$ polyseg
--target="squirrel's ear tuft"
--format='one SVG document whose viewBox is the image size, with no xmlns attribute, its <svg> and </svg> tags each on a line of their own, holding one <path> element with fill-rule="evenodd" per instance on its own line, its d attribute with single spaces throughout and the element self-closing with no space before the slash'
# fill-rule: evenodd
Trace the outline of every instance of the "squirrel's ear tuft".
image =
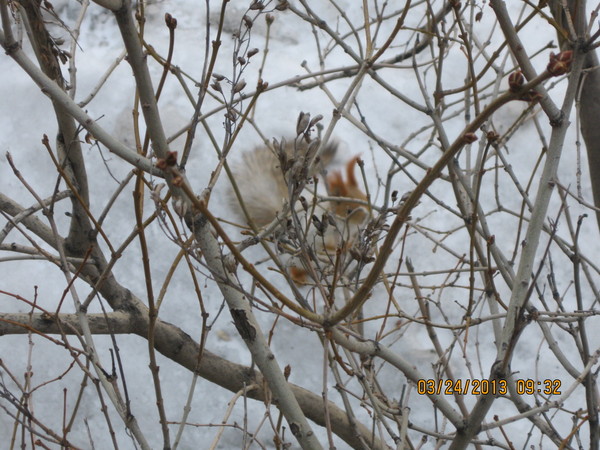
<svg viewBox="0 0 600 450">
<path fill-rule="evenodd" d="M 356 165 L 360 165 L 363 163 L 360 157 L 356 156 L 346 164 L 346 181 L 344 181 L 342 174 L 338 171 L 332 173 L 327 179 L 327 185 L 330 195 L 340 197 L 347 197 L 359 199 L 366 199 L 365 195 L 360 188 L 355 175 L 355 169 Z"/>
<path fill-rule="evenodd" d="M 360 156 L 356 156 L 348 162 L 346 168 L 347 178 L 348 182 L 347 183 L 350 188 L 358 188 L 358 183 L 355 176 L 355 166 L 358 164 L 362 164 L 362 160 L 361 160 Z"/>
<path fill-rule="evenodd" d="M 355 174 L 355 166 L 363 164 L 361 158 L 357 156 L 349 161 L 346 166 L 346 180 L 344 180 L 342 173 L 338 171 L 331 174 L 327 179 L 327 186 L 329 194 L 334 197 L 342 197 L 359 200 L 366 200 L 367 197 L 358 184 Z M 352 222 L 359 223 L 363 221 L 366 216 L 365 209 L 358 203 L 346 201 L 342 202 L 338 201 L 332 201 L 332 209 L 337 216 L 346 218 Z"/>
</svg>

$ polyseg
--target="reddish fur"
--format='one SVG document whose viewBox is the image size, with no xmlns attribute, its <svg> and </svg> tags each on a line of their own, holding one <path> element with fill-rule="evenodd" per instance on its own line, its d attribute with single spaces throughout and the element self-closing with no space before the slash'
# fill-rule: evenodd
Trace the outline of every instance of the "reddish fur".
<svg viewBox="0 0 600 450">
<path fill-rule="evenodd" d="M 341 197 L 352 198 L 362 200 L 366 200 L 366 196 L 359 187 L 355 174 L 355 167 L 360 159 L 358 155 L 347 163 L 346 168 L 346 175 L 347 181 L 344 181 L 343 177 L 340 171 L 333 172 L 327 179 L 327 182 L 330 194 L 335 197 Z M 341 217 L 346 217 L 356 208 L 361 205 L 358 204 L 343 202 L 334 202 L 334 210 L 337 215 Z M 361 214 L 360 216 L 364 218 Z"/>
<path fill-rule="evenodd" d="M 346 187 L 343 180 L 341 172 L 337 171 L 333 173 L 328 177 L 328 184 L 331 195 L 338 197 L 341 196 L 346 196 Z"/>
<path fill-rule="evenodd" d="M 293 281 L 297 284 L 303 285 L 308 283 L 308 273 L 302 268 L 297 267 L 292 265 L 289 269 L 289 271 L 290 275 Z"/>
<path fill-rule="evenodd" d="M 346 170 L 348 181 L 348 185 L 354 189 L 358 189 L 358 184 L 356 178 L 355 179 L 354 169 L 360 160 L 361 161 L 359 156 L 356 156 L 351 160 L 347 163 Z"/>
<path fill-rule="evenodd" d="M 342 197 L 360 200 L 366 200 L 366 196 L 360 188 L 355 175 L 355 167 L 361 159 L 357 155 L 347 163 L 345 168 L 346 176 L 346 181 L 341 171 L 335 171 L 328 176 L 326 181 L 329 193 L 334 197 Z M 347 223 L 357 225 L 361 224 L 366 219 L 366 212 L 362 209 L 358 211 L 355 210 L 363 205 L 350 202 L 340 202 L 332 201 L 331 206 L 332 210 L 338 217 L 345 218 Z M 305 269 L 292 265 L 289 269 L 289 273 L 292 279 L 296 284 L 303 285 L 307 284 L 310 278 L 308 273 Z M 340 244 L 337 240 L 325 239 L 324 245 L 327 251 L 331 252 L 335 252 Z M 351 245 L 351 242 L 345 242 L 341 252 L 344 254 Z"/>
</svg>

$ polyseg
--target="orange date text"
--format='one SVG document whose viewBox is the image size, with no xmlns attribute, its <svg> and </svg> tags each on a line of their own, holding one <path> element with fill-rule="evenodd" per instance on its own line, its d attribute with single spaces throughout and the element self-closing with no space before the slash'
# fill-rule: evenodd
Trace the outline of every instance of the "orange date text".
<svg viewBox="0 0 600 450">
<path fill-rule="evenodd" d="M 504 380 L 468 379 L 453 380 L 447 379 L 420 379 L 417 383 L 417 393 L 421 395 L 486 395 L 490 394 L 495 395 L 505 395 L 508 393 L 507 382 Z"/>
</svg>

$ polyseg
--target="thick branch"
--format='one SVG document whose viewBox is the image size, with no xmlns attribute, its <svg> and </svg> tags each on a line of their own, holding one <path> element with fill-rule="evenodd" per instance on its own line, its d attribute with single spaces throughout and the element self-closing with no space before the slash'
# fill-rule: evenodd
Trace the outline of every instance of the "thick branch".
<svg viewBox="0 0 600 450">
<path fill-rule="evenodd" d="M 0 43 L 7 53 L 30 77 L 41 89 L 43 93 L 66 110 L 79 123 L 112 152 L 134 166 L 146 172 L 161 176 L 163 172 L 155 168 L 151 160 L 138 154 L 133 150 L 126 146 L 101 127 L 89 116 L 52 80 L 46 75 L 29 59 L 18 45 L 6 41 L 4 33 L 0 30 Z"/>
<path fill-rule="evenodd" d="M 203 378 L 232 392 L 237 392 L 252 383 L 259 387 L 248 392 L 248 396 L 259 401 L 265 401 L 264 381 L 262 375 L 248 367 L 233 363 L 204 349 L 199 367 L 198 362 L 199 346 L 191 337 L 176 326 L 159 320 L 156 325 L 155 336 L 155 348 L 165 356 L 189 370 L 197 373 Z M 32 331 L 37 334 L 58 334 L 63 333 L 70 335 L 80 332 L 80 325 L 75 314 L 60 314 L 57 321 L 51 315 L 43 313 L 27 314 L 14 314 L 2 313 L 0 317 L 0 335 L 17 334 L 24 334 Z M 89 327 L 93 334 L 135 334 L 147 340 L 148 312 L 135 310 L 129 312 L 121 311 L 109 313 L 105 316 L 101 314 L 88 314 Z M 385 444 L 373 436 L 369 429 L 360 423 L 356 424 L 356 430 L 361 436 L 356 436 L 345 412 L 332 403 L 328 403 L 327 409 L 333 432 L 353 448 L 362 449 L 361 439 L 368 443 L 370 449 L 386 449 Z M 307 418 L 321 426 L 325 426 L 326 419 L 321 397 L 299 386 L 289 383 L 290 388 Z M 138 299 L 131 299 L 140 308 L 145 308 Z"/>
<path fill-rule="evenodd" d="M 207 266 L 213 275 L 230 309 L 231 316 L 238 331 L 252 355 L 254 361 L 265 378 L 271 391 L 282 412 L 286 418 L 293 434 L 303 448 L 318 449 L 322 448 L 320 444 L 310 427 L 283 373 L 270 349 L 266 339 L 256 319 L 248 301 L 240 290 L 233 287 L 233 279 L 225 266 L 223 257 L 218 243 L 211 231 L 207 219 L 200 218 L 191 223 L 191 218 L 187 217 L 188 225 L 194 232 L 195 238 L 202 250 Z"/>
<path fill-rule="evenodd" d="M 562 120 L 558 121 L 553 129 L 545 163 L 536 198 L 531 215 L 513 288 L 496 360 L 490 371 L 490 381 L 507 378 L 510 369 L 509 365 L 522 328 L 522 312 L 529 296 L 529 284 L 542 230 L 545 222 L 549 203 L 556 181 L 556 175 L 569 122 L 566 118 L 572 109 L 579 77 L 583 66 L 584 56 L 580 53 L 576 53 L 567 89 L 561 110 Z M 450 447 L 451 450 L 465 448 L 471 440 L 478 432 L 481 424 L 495 399 L 493 395 L 480 396 L 470 415 L 466 427 L 457 431 L 457 437 Z"/>
</svg>

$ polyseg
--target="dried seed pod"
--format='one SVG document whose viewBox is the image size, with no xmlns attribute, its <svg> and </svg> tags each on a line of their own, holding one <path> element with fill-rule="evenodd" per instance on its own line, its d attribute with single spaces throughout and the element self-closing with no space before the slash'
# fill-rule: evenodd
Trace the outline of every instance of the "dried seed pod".
<svg viewBox="0 0 600 450">
<path fill-rule="evenodd" d="M 363 262 L 367 264 L 374 262 L 376 258 L 374 256 L 370 255 L 365 255 L 363 259 Z"/>
<path fill-rule="evenodd" d="M 249 17 L 250 16 L 244 15 L 242 19 L 244 23 L 244 24 L 248 29 L 252 28 L 253 23 L 251 18 Z"/>
<path fill-rule="evenodd" d="M 309 207 L 308 203 L 305 197 L 304 196 L 300 196 L 299 198 L 300 204 L 301 202 L 302 207 L 305 212 L 308 211 Z M 317 216 L 313 216 L 313 218 L 315 217 Z"/>
<path fill-rule="evenodd" d="M 273 147 L 275 150 L 279 160 L 279 166 L 283 174 L 285 174 L 293 164 L 293 159 L 291 162 L 288 157 L 286 150 L 285 151 L 286 145 L 285 138 L 280 143 L 277 139 L 273 138 Z"/>
<path fill-rule="evenodd" d="M 233 88 L 233 94 L 238 93 L 244 89 L 246 85 L 246 84 L 245 80 L 242 79 L 235 84 Z"/>
<path fill-rule="evenodd" d="M 336 226 L 337 223 L 335 218 L 331 212 L 327 212 L 326 215 L 327 220 L 329 225 L 332 226 Z"/>
<path fill-rule="evenodd" d="M 252 10 L 260 10 L 264 9 L 265 6 L 262 1 L 258 0 L 256 0 L 250 5 L 249 9 Z"/>
<path fill-rule="evenodd" d="M 255 55 L 259 52 L 259 49 L 255 48 L 251 49 L 247 52 L 247 57 L 250 58 Z"/>
<path fill-rule="evenodd" d="M 361 253 L 355 248 L 353 247 L 349 249 L 349 252 L 353 259 L 357 261 L 361 261 L 362 257 Z"/>
<path fill-rule="evenodd" d="M 311 219 L 314 226 L 317 231 L 317 234 L 321 236 L 322 236 L 324 232 L 324 228 L 323 224 L 319 218 L 315 215 L 313 215 Z"/>
<path fill-rule="evenodd" d="M 521 71 L 517 70 L 509 75 L 509 88 L 511 92 L 515 92 L 519 91 L 525 82 L 525 79 Z"/>
<path fill-rule="evenodd" d="M 323 117 L 320 113 L 319 115 L 315 116 L 310 122 L 308 126 L 309 129 L 313 127 L 315 125 L 324 118 Z"/>
<path fill-rule="evenodd" d="M 274 16 L 270 14 L 267 14 L 266 17 L 266 21 L 267 25 L 271 25 L 272 24 L 274 20 Z"/>
<path fill-rule="evenodd" d="M 226 77 L 223 75 L 217 73 L 213 73 L 212 76 L 215 80 L 220 81 L 224 80 Z"/>
<path fill-rule="evenodd" d="M 323 213 L 321 217 L 322 232 L 324 235 L 326 231 L 330 224 L 329 221 L 330 218 L 328 214 L 327 213 Z"/>
<path fill-rule="evenodd" d="M 308 113 L 300 112 L 297 122 L 296 131 L 297 135 L 304 133 L 308 126 L 310 122 L 310 113 Z"/>
<path fill-rule="evenodd" d="M 234 122 L 237 120 L 237 114 L 233 109 L 229 109 L 225 115 L 226 118 L 231 121 Z"/>
<path fill-rule="evenodd" d="M 279 11 L 283 11 L 286 10 L 289 6 L 288 1 L 286 0 L 280 0 L 278 4 L 275 8 L 275 9 Z"/>
<path fill-rule="evenodd" d="M 247 61 L 243 56 L 239 56 L 237 59 L 237 61 L 238 61 L 240 65 L 245 65 Z"/>
<path fill-rule="evenodd" d="M 222 93 L 222 89 L 220 83 L 218 81 L 214 81 L 210 86 L 216 91 Z"/>
<path fill-rule="evenodd" d="M 571 65 L 573 58 L 573 54 L 572 50 L 566 50 L 558 54 L 550 53 L 550 60 L 547 69 L 550 74 L 554 76 L 559 76 L 567 73 L 570 71 Z"/>
</svg>

